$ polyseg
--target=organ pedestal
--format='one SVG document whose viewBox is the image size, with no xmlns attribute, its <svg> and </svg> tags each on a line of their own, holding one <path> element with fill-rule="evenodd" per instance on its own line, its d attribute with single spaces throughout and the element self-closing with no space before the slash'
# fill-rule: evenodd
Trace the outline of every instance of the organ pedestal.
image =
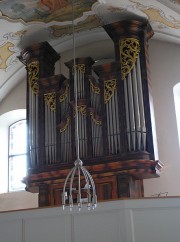
<svg viewBox="0 0 180 242">
<path fill-rule="evenodd" d="M 69 69 L 69 77 L 67 78 L 61 74 L 54 76 L 54 64 L 60 57 L 47 42 L 31 46 L 22 51 L 20 59 L 25 65 L 27 69 L 27 106 L 28 136 L 28 152 L 29 156 L 28 169 L 28 175 L 24 180 L 28 191 L 39 192 L 39 206 L 57 205 L 61 203 L 61 194 L 64 181 L 76 158 L 75 136 L 74 72 L 77 76 L 78 116 L 79 123 L 80 157 L 94 179 L 99 200 L 114 199 L 124 197 L 143 197 L 143 179 L 158 177 L 162 165 L 161 161 L 155 161 L 149 97 L 149 86 L 150 82 L 148 60 L 148 49 L 147 42 L 152 34 L 149 24 L 136 21 L 122 21 L 104 26 L 105 30 L 114 42 L 115 50 L 115 62 L 97 66 L 91 57 L 83 58 L 76 58 L 75 63 L 71 60 L 65 64 Z"/>
</svg>

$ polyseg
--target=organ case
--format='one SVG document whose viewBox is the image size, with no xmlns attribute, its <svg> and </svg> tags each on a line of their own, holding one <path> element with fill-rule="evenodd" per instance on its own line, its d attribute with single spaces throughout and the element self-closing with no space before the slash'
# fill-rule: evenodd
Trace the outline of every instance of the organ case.
<svg viewBox="0 0 180 242">
<path fill-rule="evenodd" d="M 73 78 L 75 71 L 77 75 L 78 116 L 79 122 L 80 156 L 87 168 L 93 176 L 96 186 L 99 200 L 112 199 L 124 197 L 143 197 L 143 179 L 157 177 L 162 166 L 161 161 L 155 161 L 149 97 L 149 85 L 150 81 L 148 59 L 148 49 L 147 42 L 153 33 L 147 22 L 131 21 L 120 21 L 103 27 L 114 42 L 115 50 L 115 61 L 102 65 L 94 65 L 94 61 L 91 57 L 75 59 L 76 66 L 73 60 L 65 63 L 69 70 L 69 79 L 62 75 L 54 75 L 54 64 L 60 57 L 47 42 L 37 44 L 27 48 L 21 52 L 20 60 L 26 65 L 28 82 L 27 89 L 27 117 L 29 134 L 28 139 L 29 155 L 28 174 L 24 181 L 27 186 L 27 190 L 33 192 L 39 192 L 39 206 L 59 205 L 64 180 L 76 158 L 75 137 L 74 87 Z"/>
</svg>

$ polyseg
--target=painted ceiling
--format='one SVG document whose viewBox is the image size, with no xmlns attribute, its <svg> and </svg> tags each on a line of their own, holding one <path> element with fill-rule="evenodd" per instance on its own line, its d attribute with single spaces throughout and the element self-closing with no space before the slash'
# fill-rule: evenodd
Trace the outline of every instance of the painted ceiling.
<svg viewBox="0 0 180 242">
<path fill-rule="evenodd" d="M 72 38 L 72 21 L 74 18 L 75 30 L 79 36 L 83 36 L 84 43 L 80 44 L 85 44 L 87 39 L 93 34 L 98 41 L 98 36 L 103 35 L 103 30 L 102 25 L 127 18 L 141 18 L 148 19 L 155 33 L 154 38 L 180 43 L 180 0 L 99 0 L 100 1 L 92 0 L 42 0 L 0 0 L 0 81 L 0 102 L 16 84 L 19 78 L 15 78 L 15 73 L 21 72 L 22 64 L 18 61 L 17 57 L 23 48 L 36 42 L 48 41 L 53 46 L 64 50 L 68 48 L 68 40 Z"/>
</svg>

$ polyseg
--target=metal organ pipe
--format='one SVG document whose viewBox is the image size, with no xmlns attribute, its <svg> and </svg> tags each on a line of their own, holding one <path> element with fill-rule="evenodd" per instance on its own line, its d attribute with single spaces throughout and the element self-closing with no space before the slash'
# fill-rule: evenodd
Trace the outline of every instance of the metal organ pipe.
<svg viewBox="0 0 180 242">
<path fill-rule="evenodd" d="M 112 139 L 110 131 L 111 129 L 111 124 L 110 119 L 111 113 L 110 115 L 109 105 L 106 105 L 107 120 L 107 132 L 108 140 L 109 154 L 113 153 L 112 152 L 112 140 L 111 137 Z"/>
<path fill-rule="evenodd" d="M 35 164 L 35 157 L 34 152 L 35 154 L 34 147 L 34 139 L 33 134 L 34 136 L 33 125 L 33 111 L 34 113 L 33 108 L 33 95 L 34 95 L 30 87 L 29 90 L 29 136 L 30 152 L 30 157 L 32 168 Z"/>
<path fill-rule="evenodd" d="M 34 92 L 30 87 L 29 89 L 29 136 L 30 154 L 30 158 L 31 166 L 33 167 L 37 165 L 38 157 L 38 95 L 34 93 Z"/>
<path fill-rule="evenodd" d="M 60 157 L 61 162 L 66 163 L 70 162 L 72 158 L 71 141 L 71 132 L 70 115 L 69 110 L 70 96 L 69 83 L 66 79 L 63 84 L 62 87 L 64 90 L 64 94 L 63 92 L 60 96 L 60 104 L 61 102 L 60 109 L 60 113 L 61 119 L 63 123 L 65 122 L 64 126 L 60 132 L 60 142 L 61 146 Z"/>
<path fill-rule="evenodd" d="M 118 105 L 117 90 L 115 90 L 114 97 L 114 105 L 115 115 L 116 125 L 117 135 L 116 133 L 117 139 L 117 153 L 120 153 L 121 149 L 120 144 L 120 132 L 119 117 Z"/>
<path fill-rule="evenodd" d="M 118 119 L 116 119 L 116 110 L 115 106 L 116 108 L 115 96 L 117 92 L 117 89 L 116 91 L 115 89 L 114 94 L 111 99 L 110 101 L 111 105 L 112 115 L 113 123 L 113 127 L 112 125 L 113 130 L 112 134 L 114 138 L 114 154 L 117 154 L 119 149 L 118 144 L 118 134 L 119 136 L 118 126 L 117 121 L 118 123 Z"/>
<path fill-rule="evenodd" d="M 53 133 L 54 137 L 53 142 L 53 161 L 55 164 L 56 160 L 56 113 L 54 110 L 53 115 Z"/>
<path fill-rule="evenodd" d="M 137 86 L 137 79 L 136 70 L 136 66 L 134 66 L 132 70 L 132 74 L 133 88 L 133 94 L 134 104 L 135 120 L 136 134 L 137 142 L 136 146 L 138 150 L 141 150 L 141 134 L 140 117 L 139 102 L 139 98 Z"/>
<path fill-rule="evenodd" d="M 55 163 L 56 159 L 56 155 L 55 151 L 57 149 L 55 148 L 56 142 L 56 112 L 55 114 L 56 109 L 56 105 L 55 104 L 56 100 L 56 96 L 55 92 L 51 93 L 44 94 L 45 110 L 45 160 L 46 164 L 50 164 Z"/>
<path fill-rule="evenodd" d="M 130 120 L 129 109 L 128 94 L 127 84 L 127 80 L 125 77 L 124 82 L 124 87 L 125 103 L 126 119 L 126 126 L 127 132 L 128 148 L 130 152 L 131 149 L 131 141 L 130 126 Z"/>
<path fill-rule="evenodd" d="M 106 121 L 107 119 L 107 134 L 108 138 L 109 154 L 116 154 L 120 153 L 121 148 L 120 145 L 120 136 L 119 117 L 118 107 L 117 92 L 117 83 L 116 79 L 112 79 L 104 82 L 104 93 L 105 91 L 104 99 L 106 110 L 107 116 Z"/>
<path fill-rule="evenodd" d="M 138 56 L 135 64 L 130 72 L 124 80 L 124 89 L 125 101 L 126 117 L 127 135 L 128 143 L 128 147 L 129 151 L 132 150 L 146 150 L 146 127 L 145 123 L 144 104 L 143 97 L 142 82 L 141 73 L 140 60 L 139 56 Z"/>
<path fill-rule="evenodd" d="M 28 129 L 29 133 L 29 138 L 30 154 L 30 160 L 31 166 L 33 166 L 32 162 L 33 158 L 32 143 L 32 117 L 31 119 L 32 115 L 32 95 L 31 91 L 32 92 L 30 88 L 29 89 L 29 121 L 28 126 L 29 124 L 29 131 Z"/>
<path fill-rule="evenodd" d="M 137 84 L 139 100 L 140 117 L 141 126 L 142 142 L 143 150 L 146 150 L 146 129 L 145 120 L 144 107 L 143 94 L 142 85 L 141 70 L 140 61 L 140 57 L 138 56 L 136 65 L 137 67 Z"/>
<path fill-rule="evenodd" d="M 92 140 L 92 149 L 93 157 L 97 157 L 98 156 L 103 155 L 103 151 L 102 132 L 102 124 L 98 123 L 98 120 L 96 123 L 96 120 L 94 112 L 95 112 L 99 113 L 100 109 L 100 90 L 98 80 L 96 79 L 92 76 L 93 77 L 89 77 L 90 95 L 91 99 L 91 103 L 92 111 L 90 111 L 91 119 Z"/>
<path fill-rule="evenodd" d="M 131 73 L 129 73 L 127 78 L 128 86 L 127 84 L 128 88 L 128 97 L 129 105 L 130 119 L 130 123 L 131 137 L 132 145 L 131 147 L 134 151 L 136 148 L 136 144 L 135 127 L 135 123 L 134 110 L 133 93 L 132 84 Z"/>
<path fill-rule="evenodd" d="M 45 156 L 45 160 L 46 164 L 48 164 L 49 154 L 48 139 L 48 107 L 45 102 L 45 154 L 46 152 Z"/>
</svg>

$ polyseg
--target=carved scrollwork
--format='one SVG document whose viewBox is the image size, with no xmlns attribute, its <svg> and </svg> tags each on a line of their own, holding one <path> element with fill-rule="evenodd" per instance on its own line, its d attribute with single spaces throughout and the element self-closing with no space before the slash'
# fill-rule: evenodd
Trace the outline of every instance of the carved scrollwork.
<svg viewBox="0 0 180 242">
<path fill-rule="evenodd" d="M 96 118 L 94 113 L 91 111 L 90 114 L 91 118 L 95 124 L 100 125 L 102 125 L 102 120 Z"/>
<path fill-rule="evenodd" d="M 86 116 L 87 111 L 86 113 L 87 106 L 85 105 L 79 105 L 81 106 L 77 106 L 77 111 L 81 113 L 82 115 Z M 76 111 L 74 107 L 74 117 L 76 115 Z"/>
<path fill-rule="evenodd" d="M 66 99 L 68 95 L 69 85 L 70 84 L 66 83 L 65 89 L 63 93 L 61 95 L 60 93 L 59 101 L 62 102 Z"/>
<path fill-rule="evenodd" d="M 39 92 L 39 86 L 38 82 L 39 76 L 39 63 L 38 61 L 35 61 L 31 62 L 28 66 L 28 79 L 31 90 L 32 88 L 33 93 L 37 95 Z"/>
<path fill-rule="evenodd" d="M 114 94 L 115 91 L 117 87 L 116 88 L 117 83 L 116 79 L 114 79 L 110 80 L 104 81 L 104 103 L 107 104 L 108 102 Z"/>
<path fill-rule="evenodd" d="M 94 85 L 94 84 L 91 79 L 89 79 L 90 85 L 92 92 L 94 92 L 96 94 L 100 94 L 100 88 L 98 86 Z"/>
<path fill-rule="evenodd" d="M 140 52 L 140 44 L 138 39 L 132 38 L 127 38 L 125 39 L 120 41 L 120 48 L 121 66 L 121 76 L 123 81 L 126 77 L 128 73 L 129 74 L 133 68 L 136 62 L 138 56 Z"/>
<path fill-rule="evenodd" d="M 62 128 L 60 128 L 60 133 L 65 132 L 68 127 L 70 123 L 70 119 L 71 120 L 69 116 L 66 118 L 66 121 Z"/>
<path fill-rule="evenodd" d="M 79 64 L 75 65 L 75 70 L 80 72 L 82 74 L 86 73 L 85 72 L 85 64 Z"/>
<path fill-rule="evenodd" d="M 57 93 L 54 92 L 50 93 L 44 94 L 44 99 L 46 104 L 50 109 L 51 111 L 55 111 L 56 109 L 56 94 Z"/>
</svg>

